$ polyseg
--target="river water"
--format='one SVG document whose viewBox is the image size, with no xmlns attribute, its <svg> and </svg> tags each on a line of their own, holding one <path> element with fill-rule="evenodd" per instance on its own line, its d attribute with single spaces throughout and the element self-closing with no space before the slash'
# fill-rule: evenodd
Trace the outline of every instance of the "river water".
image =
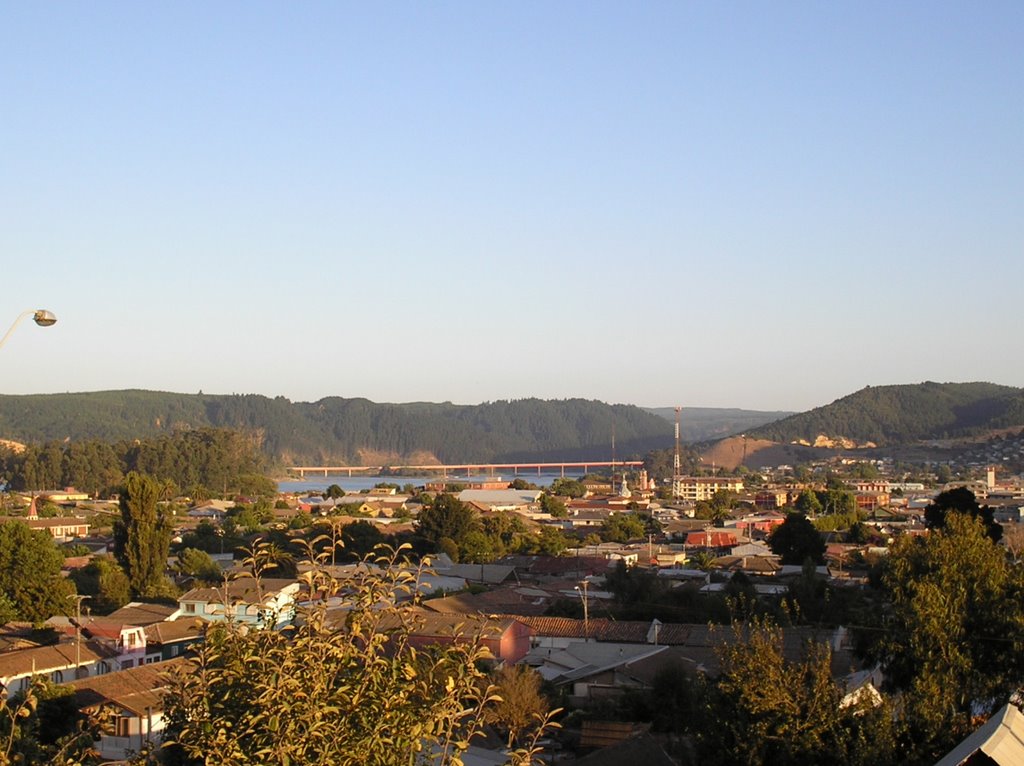
<svg viewBox="0 0 1024 766">
<path fill-rule="evenodd" d="M 377 483 L 386 482 L 396 484 L 401 487 L 408 483 L 416 487 L 423 487 L 426 483 L 441 478 L 440 473 L 429 476 L 362 476 L 332 475 L 326 477 L 319 475 L 278 481 L 278 491 L 290 493 L 315 492 L 323 492 L 330 486 L 335 484 L 350 492 L 358 492 L 373 488 Z M 462 483 L 468 483 L 476 481 L 510 481 L 519 478 L 543 488 L 548 486 L 559 477 L 561 473 L 540 473 L 523 471 L 516 475 L 509 473 L 496 476 L 482 475 L 469 476 L 449 474 L 449 479 Z M 565 478 L 579 478 L 579 473 L 570 474 L 567 470 Z"/>
</svg>

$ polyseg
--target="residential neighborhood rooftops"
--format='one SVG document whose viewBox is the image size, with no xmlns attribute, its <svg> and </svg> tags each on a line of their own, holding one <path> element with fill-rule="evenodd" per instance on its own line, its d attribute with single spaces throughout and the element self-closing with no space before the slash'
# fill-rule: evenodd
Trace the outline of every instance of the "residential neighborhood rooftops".
<svg viewBox="0 0 1024 766">
<path fill-rule="evenodd" d="M 108 703 L 113 703 L 140 716 L 145 716 L 148 712 L 162 710 L 163 706 L 163 691 L 167 685 L 167 672 L 180 666 L 186 661 L 179 659 L 161 663 L 149 664 L 130 669 L 72 681 L 68 685 L 74 690 L 77 703 L 83 708 Z"/>
<path fill-rule="evenodd" d="M 114 652 L 94 642 L 83 640 L 80 647 L 73 643 L 65 643 L 26 649 L 0 654 L 0 679 L 7 679 L 57 670 L 74 669 L 78 663 L 87 664 L 101 661 L 114 656 Z"/>
<path fill-rule="evenodd" d="M 178 609 L 174 605 L 131 602 L 108 615 L 106 619 L 142 627 L 168 619 Z"/>
<path fill-rule="evenodd" d="M 225 598 L 253 602 L 264 599 L 281 592 L 293 586 L 296 592 L 299 588 L 299 583 L 292 579 L 262 579 L 258 581 L 253 578 L 241 578 L 229 581 L 225 587 L 206 587 L 194 588 L 179 597 L 179 602 L 185 602 L 194 601 L 198 602 L 221 603 Z"/>
</svg>

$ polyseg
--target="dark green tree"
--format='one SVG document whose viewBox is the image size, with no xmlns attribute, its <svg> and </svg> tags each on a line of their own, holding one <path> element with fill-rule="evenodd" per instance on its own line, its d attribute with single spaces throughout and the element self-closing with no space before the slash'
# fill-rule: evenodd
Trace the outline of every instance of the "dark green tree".
<svg viewBox="0 0 1024 766">
<path fill-rule="evenodd" d="M 38 623 L 58 614 L 68 614 L 73 603 L 68 597 L 74 594 L 74 585 L 60 575 L 64 558 L 46 531 L 34 531 L 22 522 L 10 521 L 0 525 L 0 592 L 10 600 L 18 619 Z"/>
<path fill-rule="evenodd" d="M 718 651 L 722 673 L 699 698 L 705 700 L 693 725 L 699 764 L 737 764 L 783 766 L 802 764 L 840 764 L 880 766 L 894 762 L 895 738 L 890 708 L 865 704 L 841 705 L 843 690 L 832 679 L 828 644 L 808 643 L 799 659 L 789 659 L 783 654 L 783 633 L 774 623 L 756 618 L 734 628 L 735 639 L 723 643 Z"/>
<path fill-rule="evenodd" d="M 131 596 L 131 587 L 127 576 L 117 562 L 109 558 L 101 557 L 93 560 L 86 566 L 71 573 L 71 578 L 80 594 L 90 596 L 89 607 L 98 614 L 108 614 L 128 603 Z"/>
<path fill-rule="evenodd" d="M 813 516 L 821 513 L 822 505 L 816 492 L 810 489 L 804 489 L 798 496 L 794 503 L 795 509 L 808 516 Z"/>
<path fill-rule="evenodd" d="M 771 551 L 781 557 L 781 564 L 799 565 L 809 558 L 817 564 L 823 563 L 826 545 L 817 529 L 802 513 L 790 513 L 783 522 L 774 531 L 768 541 Z"/>
<path fill-rule="evenodd" d="M 580 480 L 561 477 L 554 480 L 549 487 L 549 493 L 553 495 L 564 496 L 572 498 L 582 498 L 586 493 L 586 489 Z"/>
<path fill-rule="evenodd" d="M 361 559 L 369 554 L 378 546 L 384 542 L 384 536 L 376 525 L 366 520 L 359 520 L 345 525 L 341 529 L 341 538 L 346 554 Z"/>
<path fill-rule="evenodd" d="M 564 518 L 568 515 L 567 508 L 564 501 L 556 496 L 545 493 L 540 496 L 539 502 L 541 510 L 555 518 Z"/>
<path fill-rule="evenodd" d="M 569 546 L 570 540 L 562 530 L 552 526 L 545 525 L 540 528 L 537 538 L 533 543 L 532 550 L 537 553 L 544 555 L 553 556 L 559 555 Z"/>
<path fill-rule="evenodd" d="M 178 554 L 177 568 L 180 573 L 189 576 L 211 583 L 216 583 L 222 580 L 223 575 L 220 567 L 207 552 L 196 548 L 184 548 Z"/>
<path fill-rule="evenodd" d="M 600 534 L 603 540 L 607 542 L 614 542 L 623 543 L 643 537 L 646 532 L 644 521 L 635 514 L 621 513 L 614 513 L 603 521 Z"/>
<path fill-rule="evenodd" d="M 925 508 L 925 524 L 930 528 L 940 529 L 944 528 L 949 514 L 954 513 L 964 514 L 981 521 L 987 534 L 993 542 L 999 542 L 1003 534 L 1002 526 L 994 520 L 993 510 L 988 506 L 980 506 L 973 492 L 965 487 L 958 487 L 944 492 L 936 496 L 933 502 Z"/>
<path fill-rule="evenodd" d="M 436 546 L 446 537 L 458 546 L 470 532 L 480 530 L 480 524 L 478 516 L 474 510 L 450 494 L 444 493 L 435 497 L 432 502 L 421 510 L 417 520 L 417 533 L 430 544 Z"/>
<path fill-rule="evenodd" d="M 165 569 L 169 551 L 171 534 L 171 525 L 166 513 L 158 504 L 161 486 L 159 482 L 150 476 L 131 471 L 127 476 L 120 495 L 120 505 L 121 517 L 114 524 L 115 554 L 128 576 L 134 595 L 146 597 L 161 593 L 165 588 Z"/>
<path fill-rule="evenodd" d="M 909 738 L 907 760 L 931 764 L 971 731 L 976 714 L 989 714 L 1006 702 L 1024 683 L 1024 573 L 1009 564 L 1003 548 L 993 543 L 981 520 L 964 513 L 948 513 L 944 526 L 923 537 L 904 536 L 896 540 L 884 566 L 881 582 L 892 603 L 882 640 L 876 649 L 894 689 L 902 692 Z"/>
</svg>

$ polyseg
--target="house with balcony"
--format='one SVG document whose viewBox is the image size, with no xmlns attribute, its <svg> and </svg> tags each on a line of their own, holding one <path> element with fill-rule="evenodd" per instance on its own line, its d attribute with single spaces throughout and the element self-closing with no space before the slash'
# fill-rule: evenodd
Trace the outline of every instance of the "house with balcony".
<svg viewBox="0 0 1024 766">
<path fill-rule="evenodd" d="M 149 664 L 101 676 L 85 678 L 70 683 L 77 706 L 85 712 L 103 719 L 106 723 L 95 746 L 102 759 L 121 762 L 141 751 L 148 741 L 157 746 L 162 741 L 165 722 L 163 696 L 168 684 L 166 673 L 183 661 L 178 660 L 159 664 Z"/>
<path fill-rule="evenodd" d="M 144 628 L 119 622 L 101 619 L 82 620 L 81 630 L 84 637 L 105 647 L 112 655 L 116 663 L 116 669 L 121 670 L 128 669 L 145 663 L 147 642 Z"/>
</svg>

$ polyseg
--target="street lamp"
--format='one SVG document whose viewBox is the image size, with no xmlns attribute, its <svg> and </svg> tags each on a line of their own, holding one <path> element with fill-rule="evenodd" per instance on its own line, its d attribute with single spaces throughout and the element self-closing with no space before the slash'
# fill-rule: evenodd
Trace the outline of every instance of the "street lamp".
<svg viewBox="0 0 1024 766">
<path fill-rule="evenodd" d="M 22 321 L 27 317 L 32 316 L 35 323 L 42 327 L 48 327 L 54 325 L 57 320 L 56 316 L 50 311 L 42 309 L 36 310 L 28 310 L 19 315 L 0 341 L 0 348 L 4 345 L 10 336 Z"/>
</svg>

